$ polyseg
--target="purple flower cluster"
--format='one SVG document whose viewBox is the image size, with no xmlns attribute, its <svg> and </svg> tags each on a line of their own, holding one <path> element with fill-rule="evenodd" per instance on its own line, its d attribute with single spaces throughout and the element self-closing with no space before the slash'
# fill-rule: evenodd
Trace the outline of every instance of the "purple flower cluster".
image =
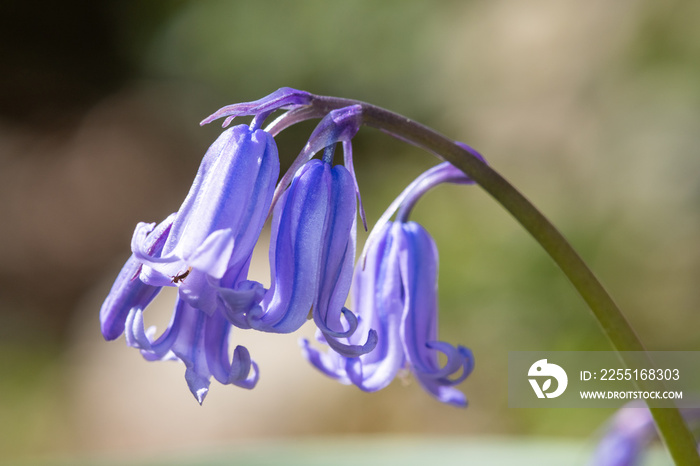
<svg viewBox="0 0 700 466">
<path fill-rule="evenodd" d="M 400 369 L 409 368 L 422 386 L 440 401 L 460 406 L 466 405 L 466 398 L 453 387 L 469 375 L 474 365 L 470 350 L 437 340 L 437 249 L 426 229 L 407 219 L 414 204 L 429 189 L 442 182 L 469 183 L 467 176 L 445 162 L 423 174 L 403 192 L 380 219 L 368 239 L 362 258 L 355 264 L 358 205 L 362 222 L 366 224 L 353 167 L 351 142 L 362 121 L 362 106 L 355 105 L 327 112 L 288 172 L 279 180 L 280 163 L 273 132 L 260 128 L 268 116 L 279 108 L 288 110 L 272 124 L 282 128 L 306 119 L 302 111 L 312 104 L 314 95 L 284 87 L 261 100 L 224 107 L 201 123 L 225 117 L 224 128 L 237 116 L 253 115 L 251 124 L 227 128 L 205 154 L 191 188 L 180 209 L 158 224 L 138 223 L 131 242 L 132 253 L 115 282 L 100 311 L 101 332 L 108 341 L 125 334 L 127 344 L 138 349 L 147 360 L 181 360 L 186 366 L 185 378 L 192 393 L 201 404 L 208 392 L 211 376 L 221 383 L 253 389 L 260 374 L 246 347 L 229 348 L 232 328 L 291 334 L 312 318 L 317 328 L 317 339 L 329 348 L 325 354 L 313 348 L 307 340 L 302 342 L 304 357 L 325 374 L 366 391 L 376 391 L 388 385 Z M 143 312 L 164 286 L 178 287 L 178 295 L 170 324 L 159 336 L 144 327 Z M 270 211 L 273 219 L 269 256 L 271 275 L 269 289 L 247 277 L 253 250 Z M 345 164 L 333 165 L 335 147 L 341 142 Z M 354 279 L 354 312 L 343 307 Z M 395 222 L 388 221 L 398 208 Z M 312 158 L 322 150 L 321 160 Z M 439 364 L 440 352 L 446 362 Z"/>
</svg>

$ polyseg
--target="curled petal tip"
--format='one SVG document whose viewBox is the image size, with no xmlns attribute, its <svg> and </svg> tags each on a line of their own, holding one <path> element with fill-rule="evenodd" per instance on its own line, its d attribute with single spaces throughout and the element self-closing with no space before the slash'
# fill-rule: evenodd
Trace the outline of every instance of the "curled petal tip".
<svg viewBox="0 0 700 466">
<path fill-rule="evenodd" d="M 355 358 L 369 353 L 374 350 L 378 342 L 378 334 L 374 329 L 370 329 L 366 342 L 361 345 L 349 345 L 341 343 L 329 336 L 325 335 L 327 343 L 335 352 L 344 357 L 349 358 Z"/>
<path fill-rule="evenodd" d="M 469 348 L 459 345 L 458 350 L 464 359 L 463 370 L 463 377 L 465 378 L 470 375 L 473 371 L 475 367 L 475 359 L 473 353 Z"/>
</svg>

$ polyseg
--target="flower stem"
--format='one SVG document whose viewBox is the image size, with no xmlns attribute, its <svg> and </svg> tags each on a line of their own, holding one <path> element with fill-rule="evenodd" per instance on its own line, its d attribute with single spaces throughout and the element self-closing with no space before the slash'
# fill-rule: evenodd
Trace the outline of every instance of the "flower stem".
<svg viewBox="0 0 700 466">
<path fill-rule="evenodd" d="M 360 104 L 363 108 L 363 124 L 379 129 L 404 141 L 422 148 L 451 163 L 470 177 L 500 203 L 540 244 L 566 275 L 589 306 L 598 322 L 627 367 L 632 368 L 641 367 L 653 369 L 653 365 L 645 353 L 641 360 L 626 352 L 645 352 L 645 348 L 621 311 L 593 273 L 564 237 L 543 214 L 501 175 L 474 155 L 454 142 L 424 125 L 382 108 L 354 100 L 322 96 L 313 96 L 312 105 L 320 117 L 337 108 Z M 655 408 L 649 407 L 660 434 L 676 465 L 693 465 L 700 466 L 700 462 L 694 438 L 676 407 Z M 659 390 L 658 383 L 651 381 L 636 381 L 637 388 L 641 390 Z"/>
</svg>

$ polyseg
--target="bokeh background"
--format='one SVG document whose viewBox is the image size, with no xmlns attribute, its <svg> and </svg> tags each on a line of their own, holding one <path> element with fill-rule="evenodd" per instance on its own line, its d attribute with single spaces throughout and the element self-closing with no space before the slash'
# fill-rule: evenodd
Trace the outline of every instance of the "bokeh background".
<svg viewBox="0 0 700 466">
<path fill-rule="evenodd" d="M 519 350 L 609 350 L 609 346 L 582 300 L 547 256 L 500 206 L 477 187 L 440 187 L 424 199 L 413 214 L 432 233 L 440 249 L 441 339 L 470 346 L 478 359 L 476 372 L 461 386 L 471 402 L 466 411 L 440 405 L 408 378 L 372 395 L 327 379 L 302 361 L 295 336 L 235 334 L 262 367 L 258 388 L 248 391 L 215 383 L 202 408 L 189 394 L 178 363 L 147 363 L 121 340 L 106 344 L 99 333 L 97 312 L 128 253 L 131 234 L 137 221 L 158 221 L 179 207 L 205 150 L 221 131 L 217 124 L 199 128 L 198 121 L 223 105 L 256 99 L 282 86 L 369 101 L 404 114 L 481 150 L 491 164 L 531 199 L 567 236 L 613 294 L 650 350 L 699 350 L 700 212 L 700 3 L 693 0 L 493 1 L 162 1 L 87 1 L 41 2 L 4 1 L 0 11 L 0 463 L 20 460 L 152 464 L 206 463 L 225 456 L 227 464 L 256 464 L 265 453 L 313 464 L 314 453 L 333 465 L 358 452 L 404 451 L 403 461 L 450 456 L 461 465 L 459 445 L 482 446 L 485 459 L 520 444 L 518 464 L 541 463 L 544 448 L 581 465 L 611 410 L 520 410 L 507 408 L 507 352 Z M 363 129 L 354 141 L 358 178 L 370 223 L 374 222 L 403 187 L 436 159 L 371 129 Z M 292 162 L 314 125 L 289 129 L 278 138 L 283 165 Z M 168 321 L 173 295 L 162 297 L 146 317 L 161 328 Z M 254 270 L 267 283 L 266 252 L 261 248 Z"/>
</svg>

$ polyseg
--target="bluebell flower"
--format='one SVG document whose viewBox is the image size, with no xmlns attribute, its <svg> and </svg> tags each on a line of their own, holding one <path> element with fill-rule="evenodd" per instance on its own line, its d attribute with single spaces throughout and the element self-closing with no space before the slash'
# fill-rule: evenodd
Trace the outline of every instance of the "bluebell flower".
<svg viewBox="0 0 700 466">
<path fill-rule="evenodd" d="M 472 182 L 451 164 L 443 163 L 426 172 L 407 188 L 375 227 L 366 244 L 362 259 L 358 263 L 354 275 L 353 301 L 358 317 L 358 327 L 355 333 L 347 338 L 348 344 L 354 344 L 374 329 L 378 335 L 376 348 L 367 354 L 350 357 L 331 351 L 324 353 L 317 350 L 306 340 L 301 342 L 304 355 L 319 370 L 345 384 L 353 384 L 365 391 L 376 391 L 388 385 L 403 368 L 409 368 L 423 388 L 440 401 L 458 406 L 466 406 L 465 395 L 454 387 L 465 379 L 473 370 L 474 360 L 470 350 L 462 346 L 455 347 L 437 339 L 437 281 L 438 253 L 433 240 L 424 228 L 416 223 L 408 220 L 408 214 L 418 198 L 434 185 L 447 181 L 463 183 Z M 396 222 L 388 221 L 394 210 L 401 207 Z M 439 352 L 447 359 L 443 366 L 439 363 Z M 319 342 L 329 343 L 325 335 L 318 335 Z"/>
<path fill-rule="evenodd" d="M 252 251 L 269 211 L 279 171 L 279 160 L 274 139 L 265 131 L 242 125 L 227 129 L 211 146 L 204 157 L 189 193 L 179 210 L 159 225 L 142 223 L 136 227 L 132 241 L 132 256 L 127 262 L 104 304 L 101 313 L 102 330 L 106 338 L 113 339 L 125 330 L 128 344 L 139 349 L 148 360 L 179 359 L 186 364 L 186 381 L 200 404 L 206 395 L 211 375 L 221 382 L 252 388 L 257 380 L 257 369 L 245 348 L 238 346 L 229 360 L 228 343 L 231 325 L 225 317 L 221 291 L 233 289 L 246 280 Z M 163 286 L 177 286 L 179 290 L 174 314 L 168 327 L 159 338 L 154 338 L 153 330 L 144 331 L 143 310 Z"/>
<path fill-rule="evenodd" d="M 357 107 L 332 112 L 322 120 L 290 171 L 300 165 L 288 189 L 280 190 L 286 184 L 284 176 L 278 187 L 279 196 L 274 209 L 270 253 L 271 285 L 260 302 L 251 306 L 235 292 L 226 293 L 224 299 L 228 299 L 229 318 L 235 325 L 275 333 L 288 333 L 296 331 L 311 316 L 332 347 L 346 356 L 354 356 L 368 352 L 376 344 L 376 333 L 369 332 L 365 343 L 349 345 L 337 341 L 354 333 L 357 323 L 355 315 L 344 306 L 350 288 L 355 257 L 357 202 L 358 189 L 354 174 L 342 165 L 331 166 L 335 143 L 349 141 L 359 128 Z M 325 148 L 323 160 L 308 160 L 316 151 Z M 259 284 L 248 282 L 240 287 L 251 291 L 262 288 Z M 351 161 L 349 145 L 344 145 L 346 162 Z"/>
<path fill-rule="evenodd" d="M 178 286 L 180 297 L 193 307 L 211 315 L 219 306 L 218 293 L 219 288 L 230 288 L 246 278 L 250 257 L 268 213 L 279 172 L 279 160 L 274 139 L 264 130 L 252 130 L 245 124 L 225 130 L 206 153 L 190 192 L 174 218 L 170 232 L 160 254 L 149 254 L 143 246 L 152 226 L 147 224 L 137 225 L 132 242 L 132 253 L 143 265 L 140 277 L 144 283 L 156 286 Z"/>
</svg>

